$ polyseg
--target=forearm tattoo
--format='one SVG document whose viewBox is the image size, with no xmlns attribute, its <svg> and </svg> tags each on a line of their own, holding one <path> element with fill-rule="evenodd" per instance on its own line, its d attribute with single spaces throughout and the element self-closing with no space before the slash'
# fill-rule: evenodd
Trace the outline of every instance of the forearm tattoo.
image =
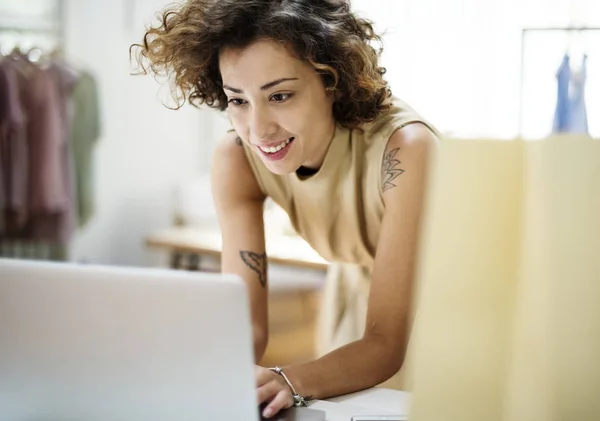
<svg viewBox="0 0 600 421">
<path fill-rule="evenodd" d="M 251 269 L 259 275 L 259 281 L 263 288 L 266 287 L 267 281 L 267 257 L 266 253 L 259 254 L 249 251 L 244 251 L 240 251 L 240 255 L 244 263 Z"/>
<path fill-rule="evenodd" d="M 397 185 L 392 182 L 405 171 L 398 167 L 401 163 L 398 159 L 394 158 L 399 150 L 399 147 L 386 153 L 383 160 L 382 167 L 382 191 L 384 192 L 396 186 Z"/>
<path fill-rule="evenodd" d="M 240 137 L 238 135 L 235 140 L 235 142 L 238 146 L 242 146 L 242 141 Z"/>
</svg>

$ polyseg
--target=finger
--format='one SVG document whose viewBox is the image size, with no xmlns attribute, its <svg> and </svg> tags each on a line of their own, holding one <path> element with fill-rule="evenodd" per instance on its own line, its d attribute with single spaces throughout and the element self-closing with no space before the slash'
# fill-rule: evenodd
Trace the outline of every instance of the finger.
<svg viewBox="0 0 600 421">
<path fill-rule="evenodd" d="M 281 410 L 291 407 L 293 404 L 293 398 L 291 393 L 287 390 L 281 390 L 273 400 L 269 404 L 263 412 L 263 417 L 268 418 L 276 414 Z"/>
<path fill-rule="evenodd" d="M 257 397 L 259 405 L 266 401 L 270 400 L 276 396 L 280 389 L 277 383 L 273 382 L 270 382 L 257 388 Z"/>
</svg>

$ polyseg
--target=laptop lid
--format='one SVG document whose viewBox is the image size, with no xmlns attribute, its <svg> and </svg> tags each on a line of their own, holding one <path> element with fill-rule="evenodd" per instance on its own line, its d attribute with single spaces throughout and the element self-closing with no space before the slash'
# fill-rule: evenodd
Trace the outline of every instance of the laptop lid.
<svg viewBox="0 0 600 421">
<path fill-rule="evenodd" d="M 0 259 L 0 420 L 121 421 L 258 420 L 255 387 L 249 305 L 244 284 L 234 276 L 154 269 L 109 267 Z"/>
</svg>

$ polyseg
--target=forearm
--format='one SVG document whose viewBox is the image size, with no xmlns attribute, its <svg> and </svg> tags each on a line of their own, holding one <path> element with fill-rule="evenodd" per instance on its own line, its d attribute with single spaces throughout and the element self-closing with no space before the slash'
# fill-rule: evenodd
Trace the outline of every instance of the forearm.
<svg viewBox="0 0 600 421">
<path fill-rule="evenodd" d="M 263 357 L 267 347 L 268 343 L 268 328 L 264 328 L 256 324 L 253 328 L 253 336 L 254 352 L 254 356 L 255 364 L 259 364 Z"/>
<path fill-rule="evenodd" d="M 372 336 L 356 341 L 338 349 L 314 361 L 298 365 L 285 367 L 284 371 L 299 393 L 304 396 L 312 395 L 313 399 L 322 399 L 354 392 L 376 386 L 389 378 L 397 372 L 401 366 L 403 358 L 403 352 L 387 345 L 382 337 Z"/>
</svg>

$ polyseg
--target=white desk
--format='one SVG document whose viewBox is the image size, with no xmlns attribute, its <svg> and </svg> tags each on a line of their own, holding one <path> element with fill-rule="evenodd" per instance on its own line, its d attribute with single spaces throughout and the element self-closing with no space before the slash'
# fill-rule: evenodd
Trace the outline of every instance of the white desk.
<svg viewBox="0 0 600 421">
<path fill-rule="evenodd" d="M 324 410 L 327 414 L 327 421 L 350 421 L 351 417 L 357 415 L 408 415 L 409 401 L 409 393 L 389 389 L 379 388 L 374 388 L 348 395 L 330 399 L 326 401 L 315 401 L 310 404 L 309 408 Z"/>
</svg>

